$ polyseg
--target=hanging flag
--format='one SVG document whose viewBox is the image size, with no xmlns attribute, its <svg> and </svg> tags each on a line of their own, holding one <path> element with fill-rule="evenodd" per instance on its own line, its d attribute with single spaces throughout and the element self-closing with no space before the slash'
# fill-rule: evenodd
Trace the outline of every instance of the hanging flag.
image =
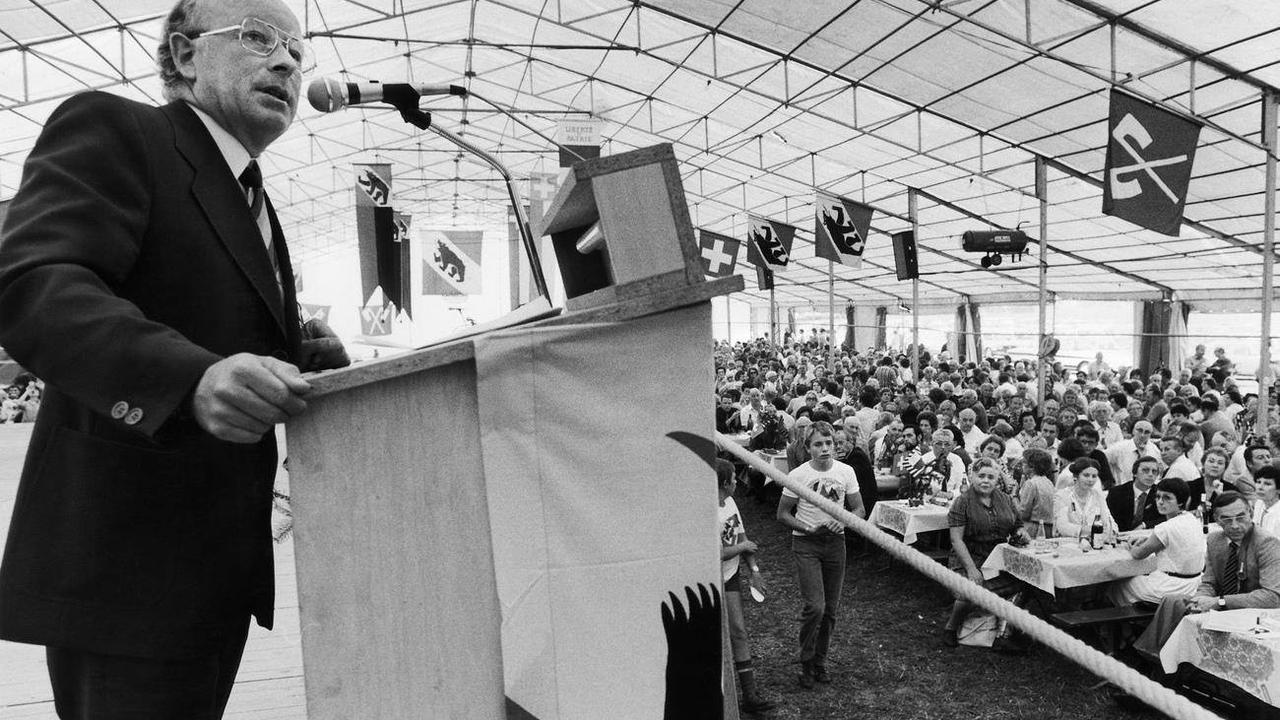
<svg viewBox="0 0 1280 720">
<path fill-rule="evenodd" d="M 758 266 L 768 264 L 786 267 L 788 263 L 796 228 L 792 226 L 748 214 L 748 262 Z"/>
<path fill-rule="evenodd" d="M 411 235 L 411 217 L 408 213 L 393 212 L 392 241 L 393 252 L 397 255 L 396 266 L 399 275 L 398 280 L 400 291 L 400 302 L 396 305 L 403 315 L 411 318 L 412 308 L 411 250 L 412 246 Z"/>
<path fill-rule="evenodd" d="M 380 306 L 376 305 L 360 307 L 361 329 L 362 334 L 366 336 L 384 336 L 392 333 L 392 322 L 396 312 L 395 305 L 388 303 Z"/>
<path fill-rule="evenodd" d="M 773 271 L 762 265 L 756 265 L 757 282 L 759 290 L 772 290 L 774 287 L 774 275 Z"/>
<path fill-rule="evenodd" d="M 704 268 L 704 274 L 715 277 L 727 277 L 734 274 L 736 263 L 736 258 L 740 244 L 738 240 L 729 237 L 718 233 L 699 229 L 699 245 Z"/>
<path fill-rule="evenodd" d="M 1102 211 L 1159 233 L 1174 236 L 1179 234 L 1193 162 L 1201 125 L 1114 89 L 1111 95 Z"/>
<path fill-rule="evenodd" d="M 304 288 L 303 283 L 303 276 L 301 272 L 301 268 L 295 264 L 293 268 L 293 276 L 295 293 L 302 293 Z"/>
<path fill-rule="evenodd" d="M 299 303 L 299 311 L 300 320 L 304 323 L 313 319 L 327 323 L 331 306 L 305 303 Z"/>
<path fill-rule="evenodd" d="M 873 210 L 870 206 L 818 191 L 815 196 L 815 252 L 817 256 L 854 268 L 859 268 L 868 236 Z"/>
<path fill-rule="evenodd" d="M 423 234 L 423 286 L 422 291 L 424 295 L 476 295 L 482 292 L 480 271 L 483 240 L 483 231 L 431 230 Z"/>
<path fill-rule="evenodd" d="M 395 242 L 395 222 L 391 191 L 390 164 L 356 164 L 356 204 L 358 247 L 362 285 L 362 296 L 367 302 L 376 288 L 381 288 L 384 297 L 399 306 L 403 303 L 401 255 L 400 245 Z"/>
</svg>

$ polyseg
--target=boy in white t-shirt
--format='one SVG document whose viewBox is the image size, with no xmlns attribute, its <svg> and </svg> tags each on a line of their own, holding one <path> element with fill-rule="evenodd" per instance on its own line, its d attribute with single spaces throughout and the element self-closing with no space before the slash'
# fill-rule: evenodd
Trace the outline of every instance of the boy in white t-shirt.
<svg viewBox="0 0 1280 720">
<path fill-rule="evenodd" d="M 800 649 L 801 671 L 798 683 L 805 688 L 812 688 L 815 682 L 831 683 L 825 664 L 841 595 L 846 561 L 843 524 L 789 488 L 784 488 L 778 507 L 777 520 L 792 530 L 792 549 L 796 559 L 800 589 L 804 604 L 801 618 Z M 829 423 L 819 421 L 807 427 L 804 441 L 811 460 L 790 471 L 789 478 L 861 517 L 865 516 L 854 469 L 848 465 L 834 461 L 834 429 Z"/>
<path fill-rule="evenodd" d="M 737 485 L 733 464 L 723 459 L 716 459 L 716 470 L 719 492 L 719 517 L 724 598 L 734 664 L 742 694 L 741 710 L 748 713 L 759 713 L 772 709 L 775 704 L 761 697 L 757 690 L 745 625 L 742 596 L 744 580 L 763 592 L 763 585 L 755 560 L 757 545 L 746 537 L 741 515 L 732 496 Z"/>
</svg>

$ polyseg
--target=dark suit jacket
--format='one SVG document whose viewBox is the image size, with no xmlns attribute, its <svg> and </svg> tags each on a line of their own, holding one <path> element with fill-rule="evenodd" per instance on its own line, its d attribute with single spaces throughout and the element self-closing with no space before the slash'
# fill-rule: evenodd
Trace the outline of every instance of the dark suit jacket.
<svg viewBox="0 0 1280 720">
<path fill-rule="evenodd" d="M 1130 481 L 1113 487 L 1107 494 L 1106 503 L 1111 514 L 1121 531 L 1125 531 L 1134 529 L 1145 523 L 1148 528 L 1153 527 L 1166 519 L 1156 509 L 1154 485 L 1148 492 L 1145 500 L 1143 512 L 1135 517 L 1134 506 L 1136 499 L 1134 482 Z"/>
<path fill-rule="evenodd" d="M 297 305 L 286 251 L 280 258 L 283 292 L 278 291 L 267 251 L 238 184 L 202 123 L 184 102 L 157 108 L 98 93 L 75 96 L 53 112 L 30 155 L 0 239 L 0 341 L 12 356 L 48 383 L 19 486 L 0 576 L 0 638 L 114 654 L 172 658 L 208 652 L 251 613 L 270 628 L 274 593 L 270 521 L 271 487 L 278 461 L 274 433 L 250 445 L 223 442 L 200 430 L 181 408 L 208 366 L 239 351 L 297 361 Z M 283 248 L 275 213 L 269 209 L 272 227 Z"/>
<path fill-rule="evenodd" d="M 1223 595 L 1219 584 L 1229 550 L 1229 540 L 1224 533 L 1210 533 L 1207 537 L 1207 561 L 1201 584 L 1195 594 L 1205 596 L 1223 596 L 1226 602 L 1226 609 L 1255 608 L 1280 608 L 1280 539 L 1266 533 L 1255 525 L 1243 538 L 1238 555 L 1243 569 L 1238 571 L 1239 587 L 1236 594 Z"/>
</svg>

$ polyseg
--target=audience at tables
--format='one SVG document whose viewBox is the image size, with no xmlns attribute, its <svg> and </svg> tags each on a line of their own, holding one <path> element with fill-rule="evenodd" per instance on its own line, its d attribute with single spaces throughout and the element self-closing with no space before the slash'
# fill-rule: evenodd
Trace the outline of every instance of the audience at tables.
<svg viewBox="0 0 1280 720">
<path fill-rule="evenodd" d="M 1161 598 L 1154 619 L 1133 645 L 1150 656 L 1156 656 L 1186 613 L 1246 608 L 1280 608 L 1280 539 L 1257 529 L 1247 500 L 1239 493 L 1228 491 L 1218 495 L 1213 502 L 1213 512 L 1222 532 L 1206 535 L 1206 561 L 1199 585 L 1193 594 L 1166 595 Z"/>
<path fill-rule="evenodd" d="M 1156 604 L 1166 595 L 1191 595 L 1199 585 L 1205 559 L 1206 543 L 1201 524 L 1194 515 L 1184 510 L 1190 494 L 1187 484 L 1177 477 L 1167 477 L 1154 485 L 1154 505 L 1161 518 L 1151 535 L 1131 546 L 1130 553 L 1133 558 L 1140 559 L 1156 554 L 1158 568 L 1152 573 L 1123 580 L 1109 586 L 1108 595 L 1116 605 L 1127 605 L 1142 602 Z M 1151 468 L 1155 463 L 1145 458 L 1143 468 Z"/>
<path fill-rule="evenodd" d="M 990 550 L 1019 530 L 1074 538 L 1088 533 L 1097 519 L 1107 533 L 1141 530 L 1151 534 L 1128 549 L 1135 559 L 1156 556 L 1157 571 L 1116 583 L 1105 594 L 1118 605 L 1181 596 L 1192 608 L 1207 609 L 1210 590 L 1232 597 L 1227 606 L 1280 601 L 1280 539 L 1279 471 L 1271 463 L 1280 443 L 1280 416 L 1274 416 L 1267 437 L 1253 436 L 1257 398 L 1242 397 L 1229 374 L 1215 378 L 1208 362 L 1178 373 L 1099 368 L 1090 374 L 1056 363 L 998 357 L 960 363 L 943 354 L 922 353 L 917 378 L 904 354 L 883 351 L 855 352 L 808 342 L 774 346 L 762 340 L 716 347 L 716 422 L 720 431 L 749 433 L 751 446 L 778 448 L 787 437 L 787 462 L 797 478 L 839 477 L 843 500 L 869 514 L 887 487 L 904 487 L 907 476 L 931 466 L 936 478 L 934 493 L 948 499 L 954 567 L 969 578 L 1002 592 L 1010 589 L 982 578 L 980 568 Z M 804 598 L 801 683 L 807 686 L 826 680 L 825 655 L 840 595 L 834 591 L 836 556 L 835 526 L 802 509 L 805 503 L 785 493 L 776 518 L 793 529 Z M 1222 575 L 1227 549 L 1211 535 L 1207 546 L 1201 520 L 1211 502 L 1212 515 L 1249 559 L 1237 593 Z M 943 638 L 950 644 L 969 607 L 957 600 Z M 1043 373 L 1046 395 L 1037 403 L 1038 373 Z M 813 456 L 809 441 L 816 439 L 822 453 Z"/>
</svg>

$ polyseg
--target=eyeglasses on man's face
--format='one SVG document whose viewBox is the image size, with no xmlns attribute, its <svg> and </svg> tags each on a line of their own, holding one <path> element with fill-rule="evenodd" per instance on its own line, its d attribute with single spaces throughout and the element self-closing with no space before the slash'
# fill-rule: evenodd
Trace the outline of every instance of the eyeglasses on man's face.
<svg viewBox="0 0 1280 720">
<path fill-rule="evenodd" d="M 277 47 L 282 45 L 304 74 L 314 69 L 316 64 L 314 53 L 309 43 L 300 38 L 294 37 L 275 26 L 257 18 L 247 17 L 239 24 L 206 31 L 196 31 L 185 35 L 192 40 L 199 38 L 235 32 L 243 48 L 252 54 L 263 57 L 270 57 Z"/>
</svg>

